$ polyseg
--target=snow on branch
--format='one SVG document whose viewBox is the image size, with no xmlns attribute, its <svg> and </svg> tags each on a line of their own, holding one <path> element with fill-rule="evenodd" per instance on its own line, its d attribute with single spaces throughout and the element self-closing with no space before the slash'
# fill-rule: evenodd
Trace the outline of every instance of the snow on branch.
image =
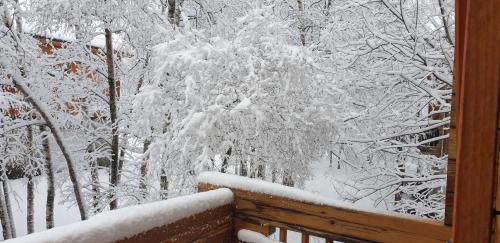
<svg viewBox="0 0 500 243">
<path fill-rule="evenodd" d="M 11 126 L 7 127 L 0 131 L 0 134 L 4 134 L 10 131 L 21 128 L 29 126 L 38 125 L 40 125 L 41 126 L 46 124 L 42 121 L 38 120 L 32 120 L 30 121 L 25 121 L 17 123 Z"/>
</svg>

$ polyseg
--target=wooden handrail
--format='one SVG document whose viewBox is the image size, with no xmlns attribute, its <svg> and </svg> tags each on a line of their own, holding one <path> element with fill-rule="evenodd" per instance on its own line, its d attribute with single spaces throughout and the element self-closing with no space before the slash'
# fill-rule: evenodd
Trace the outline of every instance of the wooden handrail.
<svg viewBox="0 0 500 243">
<path fill-rule="evenodd" d="M 330 242 L 335 239 L 347 242 L 365 242 L 369 241 L 382 242 L 448 242 L 451 237 L 451 228 L 440 222 L 390 214 L 382 214 L 346 208 L 323 205 L 300 201 L 285 197 L 249 191 L 220 184 L 216 185 L 200 182 L 198 186 L 198 191 L 202 192 L 224 187 L 231 189 L 234 195 L 235 205 L 233 216 L 235 221 L 241 221 L 251 225 L 258 225 L 264 229 L 259 233 L 265 233 L 265 228 L 276 227 L 300 232 L 307 236 L 312 235 L 325 238 Z M 280 240 L 286 238 L 286 233 L 280 233 Z M 308 237 L 304 237 L 302 242 L 307 242 Z"/>
</svg>

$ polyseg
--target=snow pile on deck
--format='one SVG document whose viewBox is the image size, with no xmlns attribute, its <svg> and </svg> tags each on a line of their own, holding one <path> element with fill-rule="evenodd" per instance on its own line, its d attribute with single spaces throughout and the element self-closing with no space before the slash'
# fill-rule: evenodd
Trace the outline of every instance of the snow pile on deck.
<svg viewBox="0 0 500 243">
<path fill-rule="evenodd" d="M 85 221 L 75 223 L 45 231 L 6 241 L 8 243 L 81 243 L 112 242 L 131 237 L 145 231 L 161 226 L 166 225 L 187 217 L 221 206 L 229 204 L 233 202 L 233 193 L 228 189 L 220 189 L 191 195 L 148 204 L 122 208 L 117 210 L 105 212 L 97 215 Z"/>
<path fill-rule="evenodd" d="M 261 234 L 256 232 L 244 229 L 243 229 L 239 231 L 238 232 L 238 239 L 241 241 L 249 243 L 277 243 L 276 241 L 272 240 Z"/>
<path fill-rule="evenodd" d="M 302 202 L 335 207 L 348 209 L 357 211 L 374 212 L 388 214 L 388 212 L 365 206 L 362 208 L 358 205 L 329 198 L 316 193 L 306 191 L 295 188 L 261 180 L 216 172 L 203 172 L 198 177 L 198 183 L 202 183 L 248 191 L 286 198 L 293 200 Z"/>
</svg>

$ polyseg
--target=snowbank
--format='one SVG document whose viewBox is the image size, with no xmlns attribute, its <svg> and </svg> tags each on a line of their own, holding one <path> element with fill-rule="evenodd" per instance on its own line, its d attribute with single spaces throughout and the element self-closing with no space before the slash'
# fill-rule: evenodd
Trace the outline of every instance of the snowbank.
<svg viewBox="0 0 500 243">
<path fill-rule="evenodd" d="M 111 242 L 130 237 L 153 228 L 172 223 L 179 220 L 202 212 L 211 209 L 231 203 L 233 200 L 233 193 L 228 189 L 219 189 L 210 191 L 148 204 L 128 207 L 102 213 L 84 221 L 32 234 L 4 242 L 9 243 L 80 243 Z"/>
<path fill-rule="evenodd" d="M 241 241 L 249 243 L 277 243 L 276 241 L 272 240 L 261 234 L 256 232 L 244 229 L 243 229 L 239 231 L 238 232 L 238 239 Z"/>
</svg>

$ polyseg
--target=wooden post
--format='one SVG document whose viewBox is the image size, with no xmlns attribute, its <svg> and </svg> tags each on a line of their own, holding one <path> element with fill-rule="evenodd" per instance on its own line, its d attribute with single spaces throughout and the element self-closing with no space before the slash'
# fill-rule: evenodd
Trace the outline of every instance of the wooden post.
<svg viewBox="0 0 500 243">
<path fill-rule="evenodd" d="M 304 243 L 309 243 L 309 235 L 305 233 L 302 233 L 302 238 L 301 242 Z"/>
<path fill-rule="evenodd" d="M 279 241 L 283 243 L 286 243 L 287 241 L 287 229 L 282 227 L 280 229 Z"/>
<path fill-rule="evenodd" d="M 500 0 L 483 0 L 479 1 L 465 0 L 457 0 L 458 19 L 465 20 L 465 30 L 461 32 L 462 25 L 458 25 L 457 40 L 457 73 L 461 76 L 455 76 L 455 84 L 460 86 L 460 94 L 457 121 L 457 170 L 455 192 L 453 223 L 453 243 L 472 242 L 490 242 L 492 232 L 494 184 L 498 117 L 499 107 L 500 79 L 500 32 L 498 28 L 500 21 Z"/>
<path fill-rule="evenodd" d="M 452 225 L 453 218 L 454 198 L 456 174 L 457 140 L 457 131 L 456 127 L 460 102 L 460 93 L 461 67 L 463 60 L 463 53 L 465 37 L 465 27 L 467 0 L 456 0 L 455 5 L 455 53 L 454 76 L 454 80 L 452 90 L 451 115 L 450 126 L 450 136 L 448 142 L 447 182 L 445 208 L 445 217 L 444 221 L 446 225 Z"/>
</svg>

